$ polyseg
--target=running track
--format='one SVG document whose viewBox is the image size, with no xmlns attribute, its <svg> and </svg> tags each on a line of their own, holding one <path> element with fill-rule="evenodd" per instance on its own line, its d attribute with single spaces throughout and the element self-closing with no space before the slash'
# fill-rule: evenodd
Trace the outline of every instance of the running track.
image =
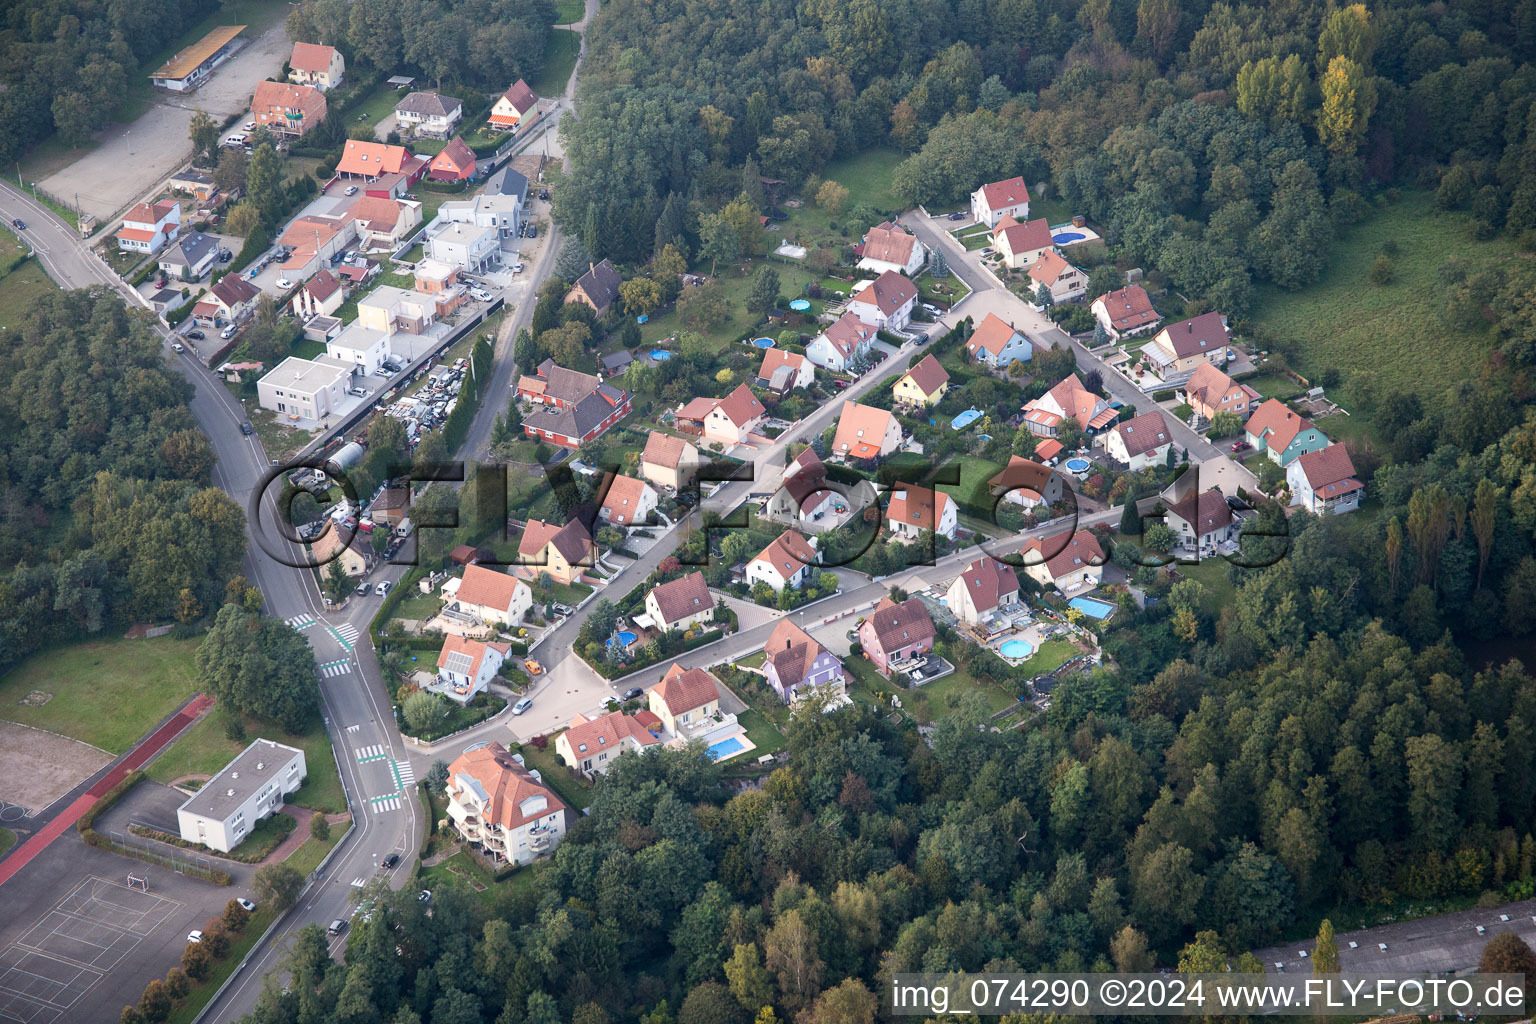
<svg viewBox="0 0 1536 1024">
<path fill-rule="evenodd" d="M 177 714 L 134 748 L 87 790 L 0 864 L 0 886 L 7 882 L 56 839 L 76 823 L 89 808 L 133 771 L 141 767 L 173 741 L 214 703 L 211 697 L 201 693 Z"/>
</svg>

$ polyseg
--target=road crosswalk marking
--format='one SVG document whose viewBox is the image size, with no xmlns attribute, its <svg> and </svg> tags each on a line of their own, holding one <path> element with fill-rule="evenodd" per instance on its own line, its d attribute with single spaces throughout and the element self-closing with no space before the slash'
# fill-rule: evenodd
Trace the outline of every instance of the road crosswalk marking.
<svg viewBox="0 0 1536 1024">
<path fill-rule="evenodd" d="M 356 723 L 346 727 L 346 731 L 349 733 L 353 733 L 357 732 L 360 728 L 360 723 Z"/>
<path fill-rule="evenodd" d="M 415 780 L 414 771 L 409 761 L 398 760 L 394 762 L 396 769 L 396 774 L 402 788 L 413 784 Z"/>
<path fill-rule="evenodd" d="M 388 755 L 384 745 L 372 745 L 355 749 L 358 762 L 363 763 L 387 759 Z"/>
<path fill-rule="evenodd" d="M 358 877 L 353 879 L 350 885 L 355 888 L 363 888 L 366 883 L 362 877 Z"/>
<path fill-rule="evenodd" d="M 349 662 L 345 660 L 340 660 L 319 665 L 318 670 L 323 677 L 330 678 L 335 678 L 350 673 Z"/>
<path fill-rule="evenodd" d="M 288 625 L 296 630 L 303 630 L 316 623 L 316 619 L 312 615 L 304 614 L 292 617 L 287 620 Z"/>
<path fill-rule="evenodd" d="M 327 625 L 328 630 L 348 653 L 352 653 L 355 644 L 359 637 L 360 632 L 356 626 L 350 623 L 344 623 L 339 626 Z"/>
<path fill-rule="evenodd" d="M 375 812 L 392 811 L 401 809 L 402 804 L 400 794 L 392 794 L 387 796 L 373 798 L 369 801 Z"/>
</svg>

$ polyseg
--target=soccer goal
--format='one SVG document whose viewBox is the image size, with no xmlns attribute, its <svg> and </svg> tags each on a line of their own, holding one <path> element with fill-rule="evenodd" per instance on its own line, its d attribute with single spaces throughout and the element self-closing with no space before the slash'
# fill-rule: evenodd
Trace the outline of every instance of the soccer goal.
<svg viewBox="0 0 1536 1024">
<path fill-rule="evenodd" d="M 147 881 L 147 877 L 135 875 L 130 873 L 126 877 L 126 885 L 131 889 L 136 889 L 144 893 L 148 893 Z"/>
</svg>

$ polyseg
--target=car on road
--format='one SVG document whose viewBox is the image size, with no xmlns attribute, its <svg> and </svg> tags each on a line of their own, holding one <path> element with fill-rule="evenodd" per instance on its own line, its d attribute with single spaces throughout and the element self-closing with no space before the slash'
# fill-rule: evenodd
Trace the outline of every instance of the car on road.
<svg viewBox="0 0 1536 1024">
<path fill-rule="evenodd" d="M 244 909 L 248 912 L 254 911 L 256 908 L 256 904 L 248 899 L 242 898 L 237 898 L 236 902 Z"/>
<path fill-rule="evenodd" d="M 1236 441 L 1231 446 L 1231 451 L 1235 453 L 1251 449 L 1252 445 L 1246 441 Z"/>
<path fill-rule="evenodd" d="M 198 341 L 205 340 L 206 336 L 204 332 L 200 330 L 191 330 L 186 333 L 186 337 L 191 340 Z"/>
<path fill-rule="evenodd" d="M 623 692 L 622 697 L 623 701 L 628 701 L 638 699 L 644 695 L 644 689 L 639 687 L 632 687 Z"/>
<path fill-rule="evenodd" d="M 349 197 L 357 194 L 359 188 L 355 185 L 348 185 L 344 191 L 344 195 Z"/>
<path fill-rule="evenodd" d="M 356 595 L 361 596 L 366 596 L 370 590 L 370 586 L 365 580 L 364 582 L 359 583 L 355 590 Z"/>
<path fill-rule="evenodd" d="M 185 351 L 184 345 L 178 342 L 173 342 L 171 346 L 174 351 L 180 353 Z"/>
<path fill-rule="evenodd" d="M 377 596 L 383 597 L 387 596 L 393 585 L 392 581 L 383 581 L 378 584 L 375 589 Z"/>
<path fill-rule="evenodd" d="M 328 933 L 333 936 L 338 936 L 347 928 L 347 922 L 343 919 L 334 919 L 328 927 Z"/>
<path fill-rule="evenodd" d="M 382 864 L 385 869 L 392 869 L 397 866 L 400 860 L 399 854 L 395 853 L 390 853 L 383 859 Z"/>
<path fill-rule="evenodd" d="M 519 716 L 525 713 L 532 707 L 533 703 L 532 699 L 528 697 L 524 697 L 517 702 L 513 709 L 513 714 Z"/>
<path fill-rule="evenodd" d="M 25 222 L 18 218 L 11 221 L 11 223 L 13 228 L 18 231 L 26 230 L 26 226 Z"/>
<path fill-rule="evenodd" d="M 203 930 L 193 930 L 188 934 L 186 942 L 191 943 L 201 943 L 203 940 Z"/>
<path fill-rule="evenodd" d="M 424 889 L 419 892 L 417 899 L 418 901 L 423 903 L 430 902 L 432 895 L 431 890 Z"/>
<path fill-rule="evenodd" d="M 240 429 L 243 435 L 249 436 L 254 434 L 254 427 L 247 421 L 242 421 L 240 425 Z"/>
</svg>

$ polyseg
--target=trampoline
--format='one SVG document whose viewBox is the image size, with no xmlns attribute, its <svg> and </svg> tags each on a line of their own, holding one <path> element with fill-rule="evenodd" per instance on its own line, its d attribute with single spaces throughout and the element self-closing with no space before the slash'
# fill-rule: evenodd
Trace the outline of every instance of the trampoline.
<svg viewBox="0 0 1536 1024">
<path fill-rule="evenodd" d="M 790 310 L 801 312 L 807 311 L 810 307 L 810 302 L 805 299 L 795 299 L 788 304 Z"/>
<path fill-rule="evenodd" d="M 666 350 L 660 349 L 653 349 L 650 353 L 650 357 L 654 360 L 660 362 L 666 361 L 672 358 L 672 353 Z"/>
<path fill-rule="evenodd" d="M 1010 639 L 1000 645 L 999 652 L 1006 658 L 1022 660 L 1031 656 L 1034 652 L 1033 646 L 1027 641 L 1020 639 Z"/>
<path fill-rule="evenodd" d="M 957 431 L 962 430 L 969 426 L 983 415 L 981 411 L 973 408 L 965 411 L 955 417 L 951 423 L 951 429 Z"/>
<path fill-rule="evenodd" d="M 1074 231 L 1065 231 L 1053 235 L 1053 242 L 1057 244 L 1068 244 L 1082 240 L 1086 237 L 1083 233 Z"/>
<path fill-rule="evenodd" d="M 776 343 L 774 339 L 766 337 L 760 337 L 753 340 L 751 343 L 754 347 L 761 349 L 768 349 L 774 347 Z"/>
</svg>

